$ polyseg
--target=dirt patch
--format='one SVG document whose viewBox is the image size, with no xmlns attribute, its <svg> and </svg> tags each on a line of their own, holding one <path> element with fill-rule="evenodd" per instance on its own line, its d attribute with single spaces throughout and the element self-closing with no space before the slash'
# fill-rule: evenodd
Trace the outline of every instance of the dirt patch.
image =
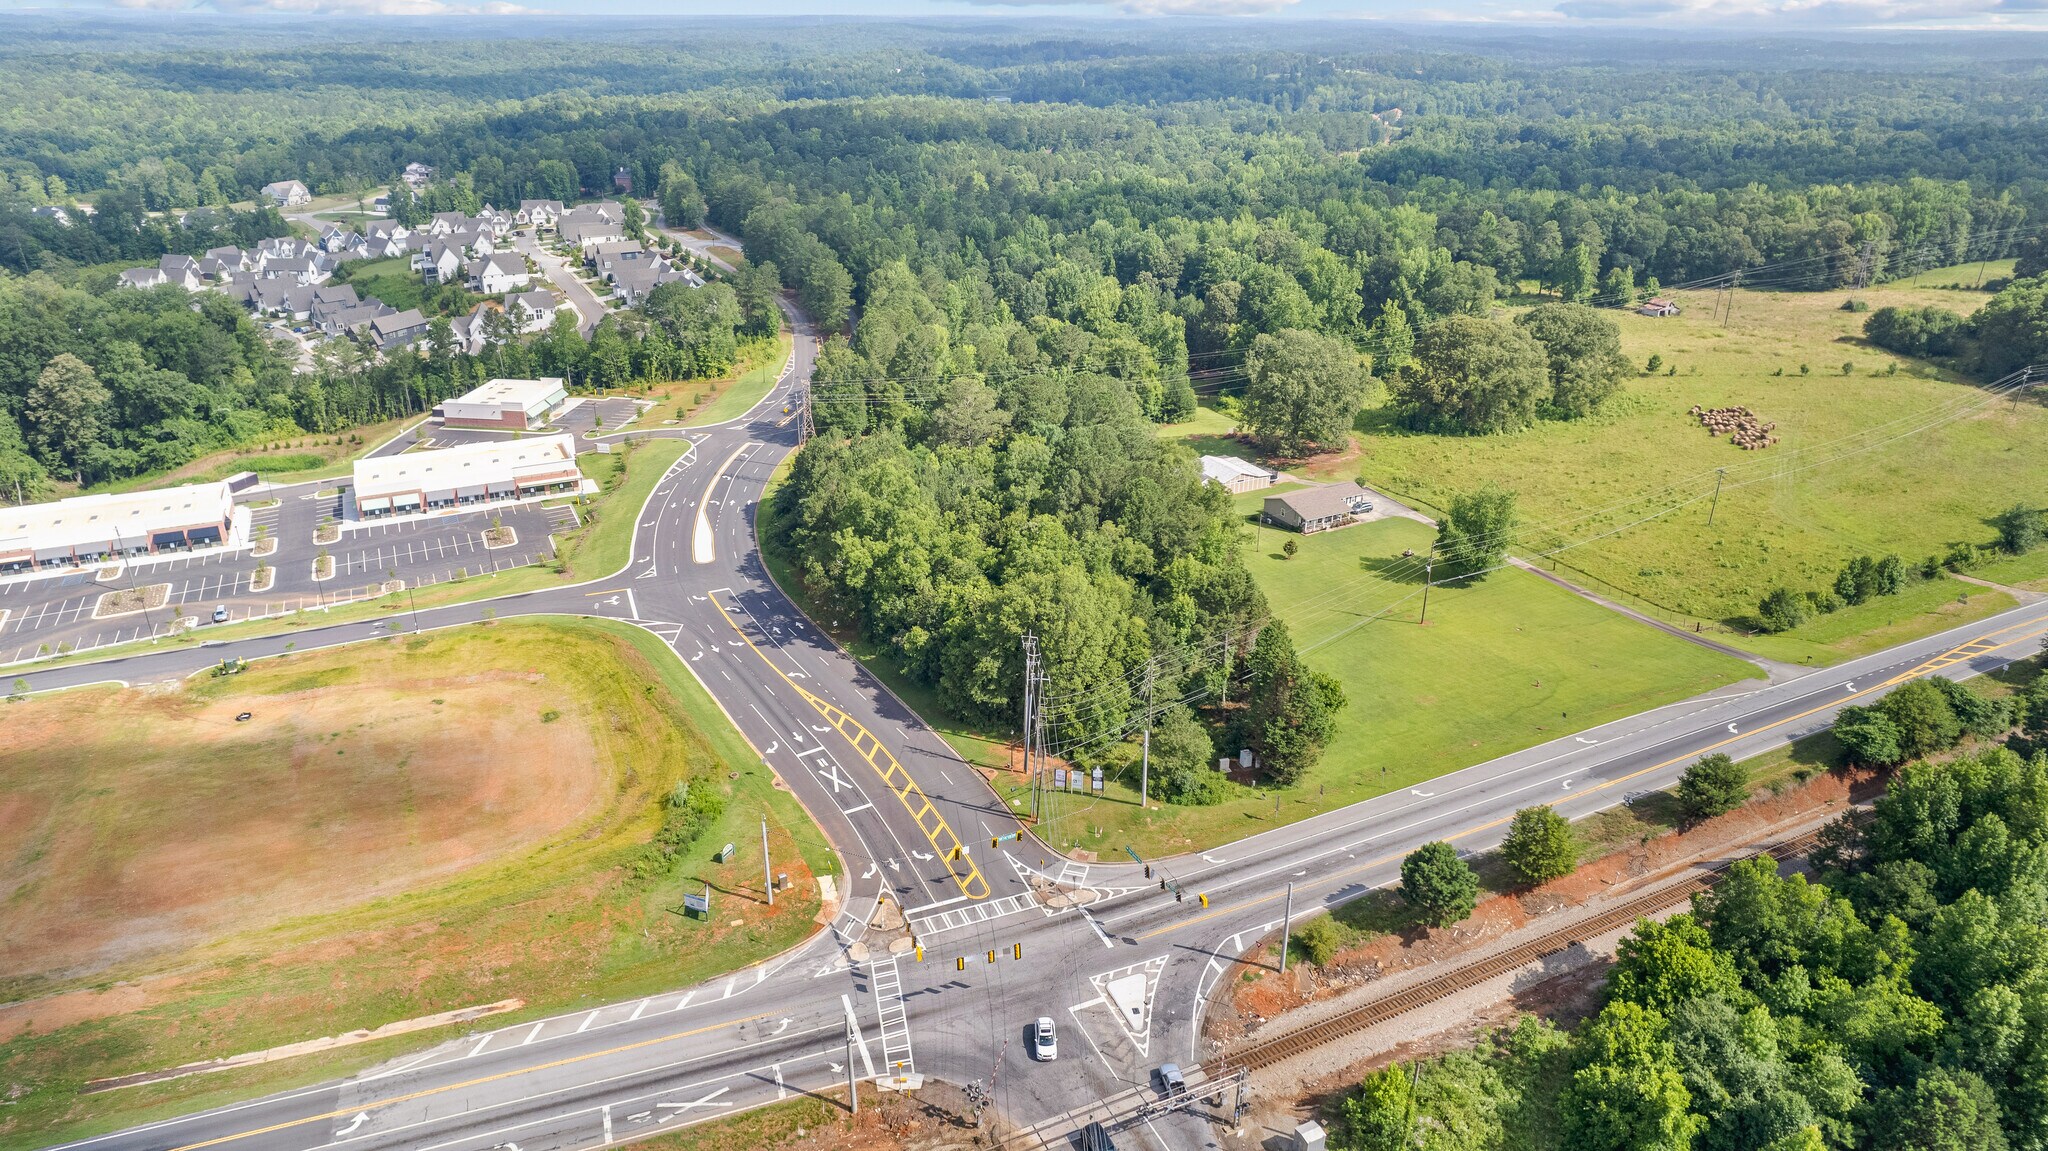
<svg viewBox="0 0 2048 1151">
<path fill-rule="evenodd" d="M 232 689 L 73 692 L 12 705 L 0 741 L 0 814 L 10 846 L 0 864 L 0 981 L 71 977 L 243 928 L 378 898 L 521 849 L 562 831 L 598 803 L 605 783 L 586 724 L 539 722 L 542 709 L 563 704 L 538 673 L 498 671 L 439 681 L 366 674 L 324 660 L 305 669 L 273 665 Z M 64 769 L 52 771 L 51 751 L 62 748 Z"/>
</svg>

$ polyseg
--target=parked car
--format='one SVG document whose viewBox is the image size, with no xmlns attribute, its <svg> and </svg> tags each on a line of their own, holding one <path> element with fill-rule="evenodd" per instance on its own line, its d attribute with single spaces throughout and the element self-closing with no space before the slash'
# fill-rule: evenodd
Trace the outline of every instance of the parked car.
<svg viewBox="0 0 2048 1151">
<path fill-rule="evenodd" d="M 229 612 L 225 605 L 219 605 L 214 610 L 211 617 L 213 623 L 223 623 L 229 621 Z"/>
<path fill-rule="evenodd" d="M 1174 1062 L 1160 1065 L 1156 1072 L 1163 1093 L 1169 1096 L 1179 1095 L 1188 1089 L 1180 1068 Z"/>
<path fill-rule="evenodd" d="M 1054 1061 L 1057 1056 L 1057 1049 L 1055 1025 L 1052 1017 L 1040 1017 L 1036 1020 L 1033 1030 L 1033 1057 L 1040 1061 Z"/>
</svg>

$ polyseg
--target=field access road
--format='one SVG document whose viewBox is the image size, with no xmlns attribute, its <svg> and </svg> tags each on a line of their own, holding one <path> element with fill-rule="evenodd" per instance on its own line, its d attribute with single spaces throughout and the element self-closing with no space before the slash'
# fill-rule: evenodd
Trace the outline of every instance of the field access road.
<svg viewBox="0 0 2048 1151">
<path fill-rule="evenodd" d="M 1016 819 L 942 741 L 795 610 L 767 578 L 752 532 L 766 480 L 795 443 L 796 411 L 816 340 L 798 316 L 793 365 L 760 406 L 724 426 L 625 433 L 689 439 L 691 448 L 656 485 L 637 522 L 630 564 L 591 583 L 195 650 L 187 648 L 25 674 L 29 691 L 107 680 L 174 681 L 226 655 L 252 658 L 520 614 L 596 615 L 644 627 L 666 640 L 818 822 L 842 860 L 829 927 L 779 959 L 689 989 L 462 1036 L 345 1080 L 66 1145 L 102 1151 L 380 1149 L 590 1149 L 846 1081 L 915 1073 L 988 1089 L 995 1114 L 1025 1125 L 1109 1098 L 1149 1095 L 1151 1069 L 1165 1060 L 1220 1070 L 1226 1060 L 1199 1045 L 1198 1022 L 1207 999 L 1235 980 L 1240 957 L 1278 927 L 1290 884 L 1298 917 L 1394 881 L 1401 856 L 1422 842 L 1443 838 L 1470 852 L 1495 844 L 1515 809 L 1547 801 L 1576 816 L 1670 784 L 1690 761 L 1713 750 L 1751 756 L 1823 727 L 1843 704 L 1867 701 L 1914 674 L 1975 675 L 2039 652 L 2048 629 L 2048 601 L 1795 680 L 1737 685 L 1199 853 L 1152 862 L 1156 870 L 1061 860 L 1028 837 L 992 849 L 988 837 L 1016 829 Z M 1174 1151 L 1214 1146 L 1216 1128 L 1183 1113 L 1135 1123 L 1118 1143 Z M 884 895 L 909 914 L 925 954 L 890 954 L 869 924 Z M 1061 1032 L 1059 1061 L 1040 1065 L 1027 1056 L 1026 1030 L 1037 1015 L 1054 1016 Z M 1028 884 L 1042 866 L 1044 877 L 1083 894 L 1085 909 L 1041 907 Z"/>
</svg>

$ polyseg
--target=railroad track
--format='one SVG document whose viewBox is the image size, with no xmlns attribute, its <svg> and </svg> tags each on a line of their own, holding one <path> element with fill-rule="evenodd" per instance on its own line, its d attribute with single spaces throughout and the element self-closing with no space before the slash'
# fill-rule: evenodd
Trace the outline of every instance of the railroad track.
<svg viewBox="0 0 2048 1151">
<path fill-rule="evenodd" d="M 1715 885 L 1732 865 L 1733 861 L 1699 872 L 1677 884 L 1656 889 L 1616 905 L 1591 918 L 1559 928 L 1531 940 L 1309 1026 L 1248 1045 L 1227 1055 L 1222 1062 L 1258 1070 L 1309 1052 L 1326 1043 L 1388 1021 L 1424 1005 L 1468 989 L 1570 948 L 1581 940 L 1595 938 L 1631 924 L 1638 919 L 1673 906 Z M 1781 862 L 1806 853 L 1819 838 L 1817 829 L 1757 852 Z"/>
</svg>

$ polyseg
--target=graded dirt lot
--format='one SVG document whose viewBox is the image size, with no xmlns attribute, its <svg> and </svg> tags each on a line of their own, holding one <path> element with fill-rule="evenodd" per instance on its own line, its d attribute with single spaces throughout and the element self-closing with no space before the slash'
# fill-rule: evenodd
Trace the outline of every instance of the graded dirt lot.
<svg viewBox="0 0 2048 1151">
<path fill-rule="evenodd" d="M 136 1075 L 508 1001 L 494 1025 L 689 984 L 781 952 L 817 928 L 820 875 L 832 867 L 818 831 L 661 639 L 618 623 L 569 620 L 506 621 L 258 661 L 240 675 L 140 690 L 91 689 L 0 706 L 0 1151 L 33 1148 L 332 1077 L 441 1041 L 449 1032 L 432 1028 L 242 1068 L 95 1093 L 81 1092 L 89 1080 Z M 722 794 L 725 813 L 670 861 L 649 851 L 671 790 L 682 779 Z M 706 925 L 676 915 L 681 895 L 709 883 L 728 893 L 729 916 Z M 794 886 L 770 908 L 760 887 L 759 826 L 765 816 L 776 864 Z M 748 847 L 721 865 L 709 853 L 728 840 Z"/>
<path fill-rule="evenodd" d="M 17 846 L 0 856 L 0 985 L 88 974 L 115 963 L 290 916 L 320 913 L 406 889 L 541 841 L 575 823 L 599 801 L 610 771 L 583 722 L 543 722 L 543 714 L 566 705 L 545 671 L 493 666 L 460 675 L 437 660 L 415 669 L 399 648 L 381 647 L 348 664 L 257 666 L 234 682 L 202 680 L 194 690 L 93 689 L 11 706 L 0 742 L 0 840 Z"/>
</svg>

